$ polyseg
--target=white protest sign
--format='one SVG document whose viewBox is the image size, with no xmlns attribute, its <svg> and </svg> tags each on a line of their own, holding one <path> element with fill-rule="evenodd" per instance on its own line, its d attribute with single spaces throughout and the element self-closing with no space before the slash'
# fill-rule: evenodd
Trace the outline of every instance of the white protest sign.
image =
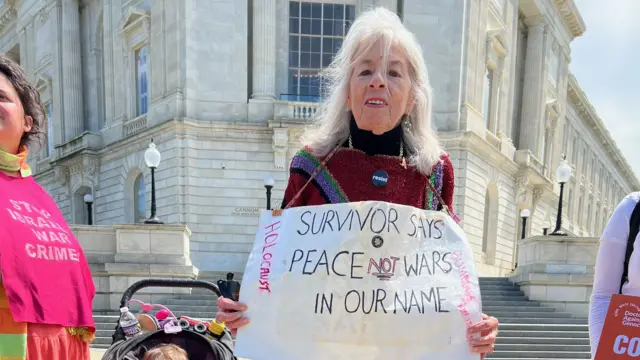
<svg viewBox="0 0 640 360">
<path fill-rule="evenodd" d="M 239 300 L 248 305 L 249 324 L 239 330 L 236 345 L 236 356 L 256 360 L 358 360 L 391 359 L 414 360 L 478 360 L 480 355 L 471 353 L 467 341 L 466 327 L 481 320 L 480 292 L 472 252 L 460 227 L 447 214 L 381 202 L 360 202 L 287 209 L 275 217 L 271 211 L 261 213 L 259 229 L 243 277 Z"/>
</svg>

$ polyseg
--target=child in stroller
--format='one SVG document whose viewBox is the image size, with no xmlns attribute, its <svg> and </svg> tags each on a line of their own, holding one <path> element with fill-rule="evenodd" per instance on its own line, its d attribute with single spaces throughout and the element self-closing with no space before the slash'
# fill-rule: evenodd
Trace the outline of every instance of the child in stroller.
<svg viewBox="0 0 640 360">
<path fill-rule="evenodd" d="M 233 353 L 233 340 L 229 331 L 224 325 L 212 321 L 207 329 L 202 323 L 194 323 L 194 319 L 183 317 L 179 323 L 175 320 L 174 327 L 168 326 L 127 339 L 119 323 L 118 324 L 112 337 L 113 343 L 104 355 L 102 360 L 145 360 L 147 355 L 152 356 L 168 345 L 172 345 L 186 352 L 186 359 L 193 360 L 237 360 Z M 172 279 L 168 280 L 154 279 L 140 280 L 127 289 L 123 295 L 120 304 L 121 308 L 126 306 L 135 292 L 147 287 L 173 287 L 204 288 L 213 291 L 217 296 L 222 296 L 218 286 L 210 282 L 195 280 L 182 280 Z M 182 358 L 157 357 L 158 359 L 177 360 Z"/>
<path fill-rule="evenodd" d="M 173 344 L 162 344 L 159 346 L 154 348 L 149 351 L 147 351 L 144 357 L 144 360 L 188 360 L 187 352 L 183 349 Z"/>
</svg>

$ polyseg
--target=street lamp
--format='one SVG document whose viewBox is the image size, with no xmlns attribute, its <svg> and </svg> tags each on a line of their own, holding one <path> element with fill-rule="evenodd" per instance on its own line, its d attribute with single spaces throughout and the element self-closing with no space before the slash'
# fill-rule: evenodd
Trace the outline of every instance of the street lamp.
<svg viewBox="0 0 640 360">
<path fill-rule="evenodd" d="M 522 219 L 522 230 L 521 239 L 524 239 L 526 236 L 526 226 L 527 218 L 530 217 L 531 214 L 529 209 L 524 209 L 520 212 L 520 216 Z"/>
<path fill-rule="evenodd" d="M 267 203 L 266 208 L 267 210 L 271 210 L 271 191 L 274 185 L 274 179 L 270 177 L 264 179 L 264 186 L 266 190 L 266 199 Z"/>
<path fill-rule="evenodd" d="M 156 214 L 156 204 L 155 181 L 155 169 L 158 167 L 161 160 L 161 155 L 154 144 L 152 139 L 148 149 L 145 152 L 144 157 L 146 164 L 151 170 L 151 194 L 152 198 L 151 203 L 151 214 L 149 219 L 145 220 L 144 224 L 163 224 L 163 222 L 159 220 Z"/>
<path fill-rule="evenodd" d="M 561 230 L 562 226 L 562 212 L 563 196 L 564 186 L 570 179 L 572 170 L 566 159 L 566 155 L 563 155 L 559 166 L 556 171 L 556 178 L 560 185 L 560 192 L 556 224 L 554 231 L 549 235 L 560 236 L 567 236 L 567 234 Z"/>
<path fill-rule="evenodd" d="M 92 204 L 94 200 L 92 194 L 88 193 L 89 194 L 84 195 L 84 202 L 86 203 L 88 216 L 88 225 L 93 225 L 92 212 Z"/>
</svg>

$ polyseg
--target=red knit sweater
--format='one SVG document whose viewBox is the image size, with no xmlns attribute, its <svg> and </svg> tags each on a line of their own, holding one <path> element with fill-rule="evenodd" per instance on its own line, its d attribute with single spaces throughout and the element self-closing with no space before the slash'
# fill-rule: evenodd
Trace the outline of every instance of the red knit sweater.
<svg viewBox="0 0 640 360">
<path fill-rule="evenodd" d="M 428 186 L 426 181 L 431 181 L 434 188 L 438 191 L 449 209 L 453 210 L 454 175 L 452 163 L 447 155 L 442 155 L 439 163 L 435 165 L 430 176 L 426 176 L 413 167 L 403 168 L 401 157 L 384 155 L 368 155 L 358 149 L 341 148 L 330 158 L 324 170 L 320 171 L 291 206 L 319 205 L 333 203 L 368 201 L 382 201 L 438 211 L 442 208 L 438 200 Z M 307 149 L 302 149 L 294 156 L 290 168 L 290 175 L 283 202 L 283 208 L 299 192 L 323 159 L 314 157 Z M 376 170 L 384 170 L 389 176 L 388 183 L 382 187 L 375 187 L 372 182 L 372 176 Z"/>
</svg>

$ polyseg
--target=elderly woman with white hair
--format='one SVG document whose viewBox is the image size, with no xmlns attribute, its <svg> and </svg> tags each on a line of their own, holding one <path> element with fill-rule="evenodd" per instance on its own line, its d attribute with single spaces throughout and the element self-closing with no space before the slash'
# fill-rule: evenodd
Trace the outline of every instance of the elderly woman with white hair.
<svg viewBox="0 0 640 360">
<path fill-rule="evenodd" d="M 431 124 L 432 96 L 422 51 L 414 35 L 405 28 L 398 16 L 382 7 L 364 12 L 356 19 L 344 40 L 343 45 L 326 72 L 327 91 L 317 116 L 316 126 L 310 128 L 301 140 L 305 146 L 293 158 L 282 208 L 347 202 L 382 201 L 431 210 L 445 210 L 456 219 L 453 209 L 454 176 L 452 163 L 441 147 Z M 473 351 L 484 354 L 492 352 L 499 321 L 483 314 L 483 321 L 472 326 L 468 332 L 479 335 L 471 344 Z M 242 313 L 247 306 L 221 297 L 217 319 L 226 322 L 229 328 L 236 329 L 248 323 Z"/>
</svg>

